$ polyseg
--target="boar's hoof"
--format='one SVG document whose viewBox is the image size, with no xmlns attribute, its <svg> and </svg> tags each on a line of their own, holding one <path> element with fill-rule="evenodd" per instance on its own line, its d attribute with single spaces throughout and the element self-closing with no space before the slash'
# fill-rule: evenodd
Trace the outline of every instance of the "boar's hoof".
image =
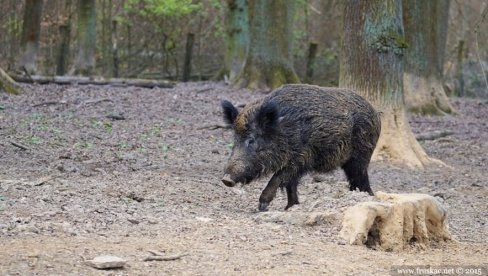
<svg viewBox="0 0 488 276">
<path fill-rule="evenodd" d="M 300 204 L 298 203 L 293 203 L 291 204 L 287 204 L 286 208 L 285 206 L 285 212 L 287 210 L 296 204 Z"/>
<path fill-rule="evenodd" d="M 259 204 L 259 211 L 262 212 L 268 211 L 268 207 L 269 203 L 261 202 Z"/>
<path fill-rule="evenodd" d="M 230 178 L 231 177 L 227 174 L 223 176 L 222 180 L 221 180 L 224 184 L 225 185 L 229 187 L 233 187 L 237 184 Z"/>
</svg>

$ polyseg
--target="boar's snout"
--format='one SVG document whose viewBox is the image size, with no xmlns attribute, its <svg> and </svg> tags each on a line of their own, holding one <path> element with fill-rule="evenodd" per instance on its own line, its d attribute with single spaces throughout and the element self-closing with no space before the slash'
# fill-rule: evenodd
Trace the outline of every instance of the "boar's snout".
<svg viewBox="0 0 488 276">
<path fill-rule="evenodd" d="M 232 180 L 229 174 L 225 174 L 222 178 L 222 182 L 225 183 L 223 184 L 229 187 L 234 187 L 236 184 L 236 182 Z"/>
</svg>

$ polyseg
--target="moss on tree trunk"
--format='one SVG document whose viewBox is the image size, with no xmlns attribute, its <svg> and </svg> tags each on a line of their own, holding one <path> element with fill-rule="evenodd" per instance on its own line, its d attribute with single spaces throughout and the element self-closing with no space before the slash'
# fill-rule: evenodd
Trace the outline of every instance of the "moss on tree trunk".
<svg viewBox="0 0 488 276">
<path fill-rule="evenodd" d="M 408 44 L 405 54 L 404 92 L 407 109 L 412 112 L 424 115 L 439 115 L 455 112 L 447 97 L 442 84 L 443 67 L 446 44 L 449 7 L 449 0 L 431 0 L 427 1 L 419 0 L 403 0 L 403 19 L 405 30 L 406 43 Z"/>
<path fill-rule="evenodd" d="M 292 57 L 292 31 L 294 11 L 294 1 L 280 0 L 257 0 L 255 1 L 248 1 L 249 29 L 249 37 L 250 41 L 247 58 L 243 69 L 239 74 L 233 84 L 234 87 L 264 90 L 268 90 L 276 88 L 286 83 L 293 83 L 300 82 L 293 68 Z"/>
<path fill-rule="evenodd" d="M 7 74 L 4 72 L 2 68 L 0 68 L 0 91 L 3 90 L 9 94 L 16 94 L 14 95 L 20 94 L 23 92 L 22 88 Z"/>
<path fill-rule="evenodd" d="M 222 67 L 216 75 L 214 79 L 224 79 L 226 76 L 231 83 L 241 71 L 245 63 L 249 41 L 249 23 L 247 11 L 247 4 L 246 0 L 227 0 L 226 21 L 226 50 Z"/>
<path fill-rule="evenodd" d="M 95 63 L 96 39 L 96 13 L 95 0 L 78 0 L 78 47 L 74 64 L 69 74 L 81 75 L 85 75 L 89 76 L 93 74 Z"/>
<path fill-rule="evenodd" d="M 402 60 L 406 45 L 404 38 L 400 0 L 373 0 L 369 1 L 355 0 L 347 0 L 344 6 L 344 33 L 342 43 L 342 49 L 340 79 L 340 86 L 353 89 L 368 99 L 382 115 L 382 131 L 373 158 L 378 159 L 387 158 L 411 167 L 421 167 L 435 161 L 428 157 L 416 140 L 411 130 L 406 117 L 403 96 L 403 64 Z"/>
</svg>

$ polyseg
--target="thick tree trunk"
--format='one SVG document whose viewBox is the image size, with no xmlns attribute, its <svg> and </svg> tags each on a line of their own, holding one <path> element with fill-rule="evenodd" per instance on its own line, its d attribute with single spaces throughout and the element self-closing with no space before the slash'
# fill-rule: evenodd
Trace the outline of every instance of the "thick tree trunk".
<svg viewBox="0 0 488 276">
<path fill-rule="evenodd" d="M 248 1 L 248 11 L 250 26 L 249 32 L 250 40 L 247 58 L 244 67 L 237 77 L 233 84 L 234 87 L 265 90 L 274 89 L 286 83 L 293 83 L 300 82 L 293 68 L 292 57 L 292 31 L 294 11 L 294 1 L 280 0 L 256 0 L 254 1 Z"/>
<path fill-rule="evenodd" d="M 369 100 L 382 115 L 382 131 L 373 158 L 378 159 L 388 158 L 411 167 L 421 167 L 433 161 L 427 155 L 417 141 L 410 128 L 406 117 L 403 96 L 403 65 L 402 58 L 406 45 L 404 39 L 402 20 L 401 0 L 373 0 L 369 1 L 357 0 L 347 0 L 344 6 L 344 16 L 343 20 L 344 32 L 342 43 L 342 49 L 340 79 L 340 86 L 354 89 Z"/>
<path fill-rule="evenodd" d="M 405 102 L 408 109 L 413 112 L 425 115 L 440 115 L 454 112 L 445 92 L 442 83 L 444 56 L 446 47 L 449 6 L 449 0 L 403 0 L 403 19 L 405 30 L 405 38 L 408 45 L 405 55 L 404 90 Z"/>
<path fill-rule="evenodd" d="M 29 74 L 35 74 L 37 71 L 37 66 L 36 62 L 39 45 L 40 32 L 41 28 L 41 21 L 43 1 L 41 0 L 25 0 L 25 7 L 21 39 L 20 47 L 21 49 L 19 58 L 16 65 L 17 68 L 23 70 L 25 69 Z"/>
<path fill-rule="evenodd" d="M 78 43 L 78 47 L 74 64 L 70 72 L 71 75 L 92 75 L 94 70 L 95 64 L 96 38 L 96 15 L 95 0 L 78 0 L 78 32 L 77 37 Z"/>
<path fill-rule="evenodd" d="M 4 72 L 2 68 L 0 68 L 0 91 L 4 90 L 6 92 L 9 94 L 15 94 L 15 95 L 23 93 L 22 89 L 9 75 Z"/>
<path fill-rule="evenodd" d="M 217 79 L 223 79 L 227 76 L 228 81 L 232 82 L 243 68 L 246 58 L 249 41 L 249 30 L 248 9 L 246 0 L 227 0 L 226 23 L 226 50 L 222 67 L 214 78 Z"/>
</svg>

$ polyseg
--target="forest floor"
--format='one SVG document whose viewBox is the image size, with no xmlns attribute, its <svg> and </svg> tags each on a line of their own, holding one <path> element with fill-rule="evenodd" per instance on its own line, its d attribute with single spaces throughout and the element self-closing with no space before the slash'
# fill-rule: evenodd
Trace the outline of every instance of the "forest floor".
<svg viewBox="0 0 488 276">
<path fill-rule="evenodd" d="M 222 123 L 220 101 L 225 98 L 237 104 L 244 104 L 263 95 L 242 90 L 231 90 L 221 83 L 204 82 L 200 83 L 178 84 L 174 89 L 152 89 L 92 86 L 23 85 L 28 92 L 20 96 L 0 95 L 0 275 L 263 275 L 388 275 L 397 266 L 417 266 L 479 268 L 488 264 L 488 101 L 484 99 L 451 99 L 460 115 L 441 117 L 409 117 L 412 128 L 417 136 L 443 131 L 451 135 L 433 140 L 422 141 L 422 145 L 430 156 L 441 160 L 451 167 L 430 167 L 417 171 L 377 161 L 370 164 L 370 177 L 373 190 L 398 193 L 419 192 L 437 196 L 449 210 L 449 227 L 456 241 L 432 244 L 427 248 L 412 247 L 402 252 L 384 252 L 360 246 L 345 245 L 338 237 L 343 209 L 358 202 L 372 199 L 364 193 L 349 192 L 342 172 L 306 176 L 299 187 L 300 204 L 285 213 L 286 195 L 279 193 L 266 213 L 257 212 L 258 198 L 267 178 L 236 189 L 225 187 L 220 181 L 232 144 L 232 133 L 227 129 L 211 127 Z M 115 255 L 128 261 L 124 269 L 101 271 L 86 265 L 85 261 L 100 255 Z M 155 250 L 166 255 L 185 254 L 170 261 L 143 261 Z M 329 219 L 309 225 L 300 220 L 304 214 L 325 213 Z M 483 275 L 474 270 L 459 275 Z"/>
</svg>

